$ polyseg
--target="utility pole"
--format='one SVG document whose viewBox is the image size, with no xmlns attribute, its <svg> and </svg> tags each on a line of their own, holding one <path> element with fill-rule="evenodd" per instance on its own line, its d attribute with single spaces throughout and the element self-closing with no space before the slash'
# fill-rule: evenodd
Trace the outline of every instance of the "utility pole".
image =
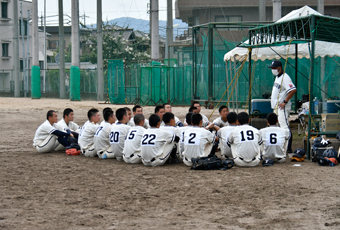
<svg viewBox="0 0 340 230">
<path fill-rule="evenodd" d="M 167 57 L 169 59 L 171 58 L 170 47 L 173 43 L 173 19 L 172 4 L 172 0 L 167 0 L 167 21 L 166 38 L 166 46 L 165 57 Z M 170 60 L 169 61 L 169 66 L 170 64 Z"/>
<path fill-rule="evenodd" d="M 80 68 L 79 49 L 79 9 L 79 4 L 78 0 L 71 0 L 71 31 L 72 53 L 71 59 L 70 80 L 70 100 L 74 101 L 75 100 L 80 100 L 80 71 L 79 66 Z"/>
<path fill-rule="evenodd" d="M 18 2 L 19 1 L 15 0 L 13 2 L 13 60 L 14 88 L 14 96 L 16 97 L 20 97 L 20 85 L 21 87 L 20 81 L 20 77 L 19 72 L 20 68 L 19 49 L 19 28 L 18 9 Z"/>
<path fill-rule="evenodd" d="M 27 51 L 26 58 L 27 56 L 26 62 L 26 66 L 25 83 L 25 97 L 27 97 L 28 93 L 28 87 L 29 83 L 28 85 L 29 68 L 29 27 L 30 13 L 28 9 L 27 11 L 27 22 L 26 20 L 27 28 Z"/>
<path fill-rule="evenodd" d="M 72 20 L 71 25 L 71 33 L 72 51 L 71 62 L 72 66 L 76 66 L 79 67 L 79 19 L 78 4 L 78 0 L 71 0 L 71 16 Z"/>
<path fill-rule="evenodd" d="M 46 75 L 47 63 L 46 63 L 47 61 L 46 52 L 47 54 L 46 49 L 47 51 L 46 42 L 46 0 L 44 0 L 44 68 L 43 72 L 44 70 L 43 77 L 43 93 L 45 93 L 46 87 Z"/>
<path fill-rule="evenodd" d="M 151 0 L 151 5 L 150 3 L 151 9 L 150 11 L 151 15 L 151 59 L 154 60 L 159 60 L 159 19 L 158 0 Z"/>
<path fill-rule="evenodd" d="M 97 100 L 99 101 L 103 101 L 104 84 L 103 67 L 103 52 L 102 43 L 103 45 L 102 36 L 102 0 L 97 0 L 97 82 Z"/>
<path fill-rule="evenodd" d="M 25 40 L 24 42 L 25 34 L 25 30 L 23 16 L 22 3 L 20 3 L 20 7 L 21 23 L 21 30 L 22 46 L 22 52 L 23 56 L 22 61 L 23 65 L 23 69 L 22 73 L 24 85 L 24 95 L 25 97 L 26 89 L 26 80 L 25 82 L 26 76 L 25 77 L 26 71 L 26 66 L 25 49 Z"/>
<path fill-rule="evenodd" d="M 266 0 L 259 0 L 259 21 L 264 22 L 262 21 L 266 21 Z"/>
<path fill-rule="evenodd" d="M 322 14 L 324 15 L 324 0 L 318 0 L 317 7 L 317 11 Z"/>
<path fill-rule="evenodd" d="M 38 99 L 41 97 L 40 78 L 39 56 L 39 43 L 38 22 L 38 0 L 32 0 L 32 8 L 33 6 L 32 13 L 32 47 L 33 45 L 32 52 L 32 59 L 31 78 L 31 98 Z"/>
<path fill-rule="evenodd" d="M 59 21 L 59 56 L 60 82 L 60 99 L 65 99 L 66 97 L 65 78 L 65 63 L 64 44 L 64 31 L 63 12 L 63 0 L 58 0 L 58 7 L 59 13 L 58 11 Z"/>
<path fill-rule="evenodd" d="M 272 0 L 273 2 L 273 20 L 274 22 L 280 19 L 281 17 L 281 0 Z"/>
</svg>

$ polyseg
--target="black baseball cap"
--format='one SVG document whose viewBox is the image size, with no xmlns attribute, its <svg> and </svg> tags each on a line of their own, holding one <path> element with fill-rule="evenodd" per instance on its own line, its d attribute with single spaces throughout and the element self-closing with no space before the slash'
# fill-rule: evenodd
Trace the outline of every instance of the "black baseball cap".
<svg viewBox="0 0 340 230">
<path fill-rule="evenodd" d="M 274 161 L 272 159 L 268 158 L 264 160 L 263 159 L 262 165 L 263 167 L 268 166 L 273 166 L 274 165 Z"/>
<path fill-rule="evenodd" d="M 281 61 L 277 60 L 274 60 L 268 68 L 275 68 L 281 66 L 282 66 L 282 65 Z"/>
<path fill-rule="evenodd" d="M 292 156 L 295 156 L 299 158 L 303 158 L 304 155 L 305 157 L 305 150 L 300 148 L 298 148 L 294 151 L 294 155 Z"/>
</svg>

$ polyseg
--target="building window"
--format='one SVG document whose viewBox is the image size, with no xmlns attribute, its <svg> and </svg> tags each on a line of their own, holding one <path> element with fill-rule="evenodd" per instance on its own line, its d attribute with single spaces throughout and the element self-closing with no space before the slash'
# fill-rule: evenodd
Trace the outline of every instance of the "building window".
<svg viewBox="0 0 340 230">
<path fill-rule="evenodd" d="M 39 66 L 42 71 L 44 68 L 44 61 L 39 61 Z"/>
<path fill-rule="evenodd" d="M 9 57 L 9 43 L 2 43 L 2 57 Z"/>
<path fill-rule="evenodd" d="M 23 28 L 23 32 L 24 36 L 27 36 L 27 20 L 23 20 L 23 24 L 24 24 Z M 21 37 L 22 33 L 22 28 L 21 30 L 22 27 L 21 20 L 19 20 L 19 32 Z"/>
<path fill-rule="evenodd" d="M 59 41 L 49 41 L 49 44 L 48 49 L 51 50 L 57 50 L 59 43 Z"/>
<path fill-rule="evenodd" d="M 4 18 L 8 18 L 8 3 L 6 2 L 1 2 L 1 17 Z"/>
</svg>

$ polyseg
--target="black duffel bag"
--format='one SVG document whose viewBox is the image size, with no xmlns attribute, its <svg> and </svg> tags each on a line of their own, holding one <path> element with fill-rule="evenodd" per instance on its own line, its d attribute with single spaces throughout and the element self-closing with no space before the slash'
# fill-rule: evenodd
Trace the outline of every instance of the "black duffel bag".
<svg viewBox="0 0 340 230">
<path fill-rule="evenodd" d="M 191 160 L 193 164 L 191 168 L 193 170 L 225 170 L 229 169 L 233 167 L 234 163 L 233 161 L 229 159 L 223 160 L 214 155 L 212 156 L 206 157 L 192 158 Z"/>
</svg>

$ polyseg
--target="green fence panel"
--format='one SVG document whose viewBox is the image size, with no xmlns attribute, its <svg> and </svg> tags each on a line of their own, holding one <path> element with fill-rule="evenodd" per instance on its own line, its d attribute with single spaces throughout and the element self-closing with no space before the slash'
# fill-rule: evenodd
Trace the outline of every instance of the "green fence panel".
<svg viewBox="0 0 340 230">
<path fill-rule="evenodd" d="M 80 72 L 79 67 L 75 66 L 71 66 L 70 71 L 70 100 L 73 101 L 80 101 Z"/>
<path fill-rule="evenodd" d="M 40 67 L 38 66 L 32 66 L 31 73 L 31 98 L 34 99 L 39 99 L 41 98 L 40 77 Z"/>
</svg>

